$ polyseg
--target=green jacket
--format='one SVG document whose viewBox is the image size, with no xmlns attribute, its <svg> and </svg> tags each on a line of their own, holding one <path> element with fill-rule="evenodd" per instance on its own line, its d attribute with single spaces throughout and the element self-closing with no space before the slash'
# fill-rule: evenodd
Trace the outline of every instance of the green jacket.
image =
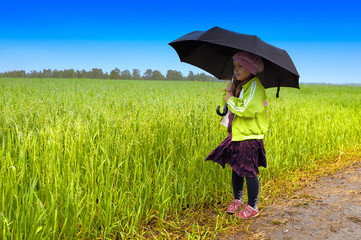
<svg viewBox="0 0 361 240">
<path fill-rule="evenodd" d="M 254 78 L 244 85 L 243 84 L 242 90 L 239 97 L 230 97 L 227 102 L 229 111 L 235 114 L 232 125 L 232 141 L 240 141 L 252 139 L 263 139 L 266 132 L 268 128 L 268 113 L 267 106 L 268 104 L 264 87 L 263 86 L 258 78 L 254 76 Z"/>
</svg>

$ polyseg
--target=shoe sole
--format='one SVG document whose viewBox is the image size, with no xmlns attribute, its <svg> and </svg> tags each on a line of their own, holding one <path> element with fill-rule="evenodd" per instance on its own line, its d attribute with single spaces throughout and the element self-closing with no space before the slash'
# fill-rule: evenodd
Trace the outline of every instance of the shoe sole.
<svg viewBox="0 0 361 240">
<path fill-rule="evenodd" d="M 260 214 L 258 212 L 257 214 L 248 218 L 243 218 L 236 216 L 236 217 L 241 219 L 244 220 L 248 220 L 252 218 L 256 217 Z"/>
</svg>

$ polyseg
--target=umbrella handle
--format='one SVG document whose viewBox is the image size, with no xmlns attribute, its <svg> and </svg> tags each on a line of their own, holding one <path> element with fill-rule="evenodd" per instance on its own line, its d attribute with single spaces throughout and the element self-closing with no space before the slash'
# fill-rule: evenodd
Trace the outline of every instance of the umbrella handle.
<svg viewBox="0 0 361 240">
<path fill-rule="evenodd" d="M 224 104 L 223 112 L 221 114 L 219 110 L 220 110 L 220 106 L 217 106 L 217 107 L 216 111 L 218 115 L 223 116 L 225 116 L 226 115 L 228 110 L 227 103 Z"/>
</svg>

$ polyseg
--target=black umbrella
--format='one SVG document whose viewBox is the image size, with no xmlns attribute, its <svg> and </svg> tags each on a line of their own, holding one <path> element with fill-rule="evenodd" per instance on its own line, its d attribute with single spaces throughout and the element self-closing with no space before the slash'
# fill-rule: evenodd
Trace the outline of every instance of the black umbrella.
<svg viewBox="0 0 361 240">
<path fill-rule="evenodd" d="M 233 75 L 233 61 L 232 56 L 240 50 L 247 51 L 257 55 L 261 56 L 264 64 L 264 70 L 257 75 L 265 88 L 278 87 L 277 96 L 278 97 L 280 87 L 288 87 L 299 88 L 299 75 L 291 59 L 286 51 L 271 45 L 263 41 L 255 35 L 248 35 L 234 32 L 217 27 L 215 27 L 207 31 L 194 31 L 169 43 L 176 51 L 181 61 L 194 65 L 210 73 L 219 79 L 231 79 Z"/>
</svg>

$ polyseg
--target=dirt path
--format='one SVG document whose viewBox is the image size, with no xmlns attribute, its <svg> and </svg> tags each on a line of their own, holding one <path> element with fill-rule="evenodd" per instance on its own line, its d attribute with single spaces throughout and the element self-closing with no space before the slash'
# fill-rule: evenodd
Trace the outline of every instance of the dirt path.
<svg viewBox="0 0 361 240">
<path fill-rule="evenodd" d="M 234 235 L 222 239 L 232 240 L 237 239 L 300 239 L 304 240 L 323 239 L 361 240 L 361 162 L 333 175 L 319 178 L 318 181 L 314 182 L 308 187 L 294 193 L 293 199 L 282 200 L 273 206 L 269 206 L 261 211 L 260 216 L 252 220 L 247 233 L 243 230 Z"/>
</svg>

